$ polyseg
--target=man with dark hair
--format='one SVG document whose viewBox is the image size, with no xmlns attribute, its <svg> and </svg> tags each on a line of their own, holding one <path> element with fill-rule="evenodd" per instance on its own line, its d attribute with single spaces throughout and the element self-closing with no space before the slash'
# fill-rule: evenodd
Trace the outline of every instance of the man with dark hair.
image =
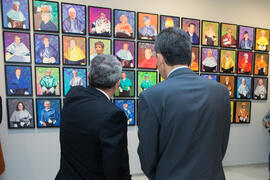
<svg viewBox="0 0 270 180">
<path fill-rule="evenodd" d="M 150 180 L 175 180 L 198 179 L 224 180 L 225 177 L 222 165 L 222 160 L 225 154 L 228 142 L 230 125 L 230 100 L 229 93 L 226 87 L 215 81 L 212 81 L 197 75 L 188 68 L 191 60 L 191 43 L 189 38 L 186 33 L 178 28 L 169 28 L 162 31 L 157 37 L 155 45 L 157 56 L 157 66 L 161 75 L 165 80 L 158 84 L 149 88 L 141 93 L 138 108 L 138 132 L 139 142 L 138 153 L 140 158 L 142 170 Z"/>
<path fill-rule="evenodd" d="M 89 83 L 90 85 L 86 88 L 79 86 L 72 87 L 67 96 L 64 103 L 60 128 L 61 159 L 60 168 L 55 180 L 131 180 L 129 168 L 129 161 L 127 147 L 127 118 L 125 112 L 113 104 L 110 99 L 114 94 L 120 83 L 120 79 L 122 70 L 121 64 L 114 56 L 104 55 L 97 55 L 91 62 L 88 74 Z"/>
<path fill-rule="evenodd" d="M 187 34 L 189 37 L 192 44 L 199 44 L 199 39 L 195 31 L 196 31 L 196 25 L 194 23 L 190 23 L 188 26 L 188 29 Z"/>
<path fill-rule="evenodd" d="M 253 45 L 251 40 L 249 39 L 249 35 L 247 31 L 244 32 L 244 37 L 241 41 L 240 43 L 240 47 L 243 49 L 246 49 L 251 50 L 252 49 L 252 45 Z"/>
</svg>

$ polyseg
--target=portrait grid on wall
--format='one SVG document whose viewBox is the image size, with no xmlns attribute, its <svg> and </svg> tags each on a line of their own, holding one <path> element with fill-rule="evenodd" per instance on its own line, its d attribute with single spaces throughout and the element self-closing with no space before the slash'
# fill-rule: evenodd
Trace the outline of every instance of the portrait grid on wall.
<svg viewBox="0 0 270 180">
<path fill-rule="evenodd" d="M 34 116 L 33 103 L 33 99 L 25 98 L 20 98 L 16 99 L 12 98 L 7 98 L 7 102 L 8 122 L 8 127 L 9 129 L 28 128 L 33 128 L 35 127 Z"/>
<path fill-rule="evenodd" d="M 127 118 L 127 122 L 128 126 L 134 126 L 135 124 L 135 100 L 133 99 L 115 99 L 114 102 L 115 105 L 124 111 Z"/>
<path fill-rule="evenodd" d="M 62 53 L 63 60 L 63 64 L 66 65 L 80 65 L 85 66 L 86 64 L 86 39 L 85 37 L 71 36 L 62 36 L 62 46 L 63 54 Z"/>
<path fill-rule="evenodd" d="M 4 55 L 6 64 L 7 63 L 31 63 L 31 48 L 30 33 L 12 32 L 3 31 L 3 35 Z"/>
<path fill-rule="evenodd" d="M 267 53 L 255 53 L 254 58 L 255 56 L 254 65 L 254 75 L 262 75 L 266 76 L 268 75 L 269 61 L 269 54 Z"/>
<path fill-rule="evenodd" d="M 66 3 L 61 3 L 62 21 L 62 32 L 65 33 L 84 34 L 86 34 L 86 7 L 85 5 Z"/>
<path fill-rule="evenodd" d="M 235 73 L 236 67 L 236 52 L 235 50 L 221 49 L 220 52 L 220 73 Z"/>
<path fill-rule="evenodd" d="M 258 77 L 254 77 L 253 80 L 253 95 L 252 99 L 259 100 L 267 100 L 268 90 L 268 78 Z"/>
<path fill-rule="evenodd" d="M 173 16 L 161 15 L 160 16 L 160 32 L 165 29 L 171 27 L 181 28 L 180 27 L 180 17 Z"/>
<path fill-rule="evenodd" d="M 239 124 L 244 123 L 250 123 L 251 109 L 251 102 L 249 101 L 235 101 L 235 123 Z"/>
<path fill-rule="evenodd" d="M 49 1 L 39 0 L 33 0 L 33 8 L 34 30 L 37 31 L 60 32 L 59 31 L 59 6 L 58 2 Z"/>
<path fill-rule="evenodd" d="M 98 7 L 90 6 L 88 10 L 89 16 L 89 34 L 91 35 L 100 36 L 111 37 L 112 35 L 112 20 L 111 13 L 112 15 L 112 10 L 109 8 Z"/>
<path fill-rule="evenodd" d="M 192 71 L 197 72 L 199 71 L 199 56 L 200 58 L 199 53 L 199 47 L 192 47 L 192 51 L 191 62 L 189 67 Z"/>
<path fill-rule="evenodd" d="M 155 44 L 154 43 L 146 42 L 137 42 L 137 66 L 138 68 L 149 69 L 155 69 L 157 68 L 156 63 L 156 56 L 155 47 L 154 49 Z"/>
<path fill-rule="evenodd" d="M 210 80 L 219 81 L 218 75 L 214 74 L 200 74 L 200 76 L 206 78 Z"/>
<path fill-rule="evenodd" d="M 199 45 L 200 41 L 200 21 L 199 19 L 183 18 L 180 20 L 182 21 L 181 25 L 181 29 L 182 29 L 186 32 L 190 39 L 192 44 L 197 45 Z"/>
<path fill-rule="evenodd" d="M 239 26 L 238 33 L 238 48 L 240 49 L 249 50 L 253 50 L 254 40 L 254 29 L 253 27 L 243 26 Z"/>
<path fill-rule="evenodd" d="M 238 76 L 236 80 L 236 98 L 239 99 L 251 99 L 252 91 L 252 78 L 247 76 Z"/>
<path fill-rule="evenodd" d="M 58 35 L 44 34 L 39 34 L 35 33 L 34 35 L 35 51 L 35 63 L 38 64 L 55 64 L 59 65 L 60 63 L 59 56 L 60 58 L 60 52 L 59 37 Z"/>
<path fill-rule="evenodd" d="M 123 72 L 122 70 L 121 76 L 119 88 L 115 91 L 114 97 L 134 97 L 135 95 L 135 72 L 133 71 L 128 70 L 124 70 Z"/>
<path fill-rule="evenodd" d="M 105 55 L 109 55 L 113 54 L 111 52 L 111 39 L 103 39 L 89 38 L 89 45 L 90 51 L 89 49 L 90 59 L 90 63 L 92 59 L 98 55 L 105 54 Z"/>
<path fill-rule="evenodd" d="M 7 66 L 6 64 L 5 68 L 6 86 L 6 95 L 9 96 L 32 96 L 33 92 L 32 91 L 32 71 L 30 66 Z"/>
<path fill-rule="evenodd" d="M 236 48 L 237 46 L 237 26 L 238 25 L 234 24 L 221 23 L 221 34 L 220 43 L 221 47 Z"/>
<path fill-rule="evenodd" d="M 219 50 L 215 48 L 208 48 L 202 47 L 201 54 L 201 71 L 204 72 L 217 72 L 218 70 L 219 54 Z"/>
<path fill-rule="evenodd" d="M 36 99 L 36 105 L 37 123 L 37 127 L 40 128 L 47 128 L 58 127 L 60 126 L 61 114 L 61 99 Z"/>
<path fill-rule="evenodd" d="M 228 75 L 224 76 L 226 75 L 221 75 L 220 78 L 220 83 L 224 85 L 228 89 L 231 100 L 232 99 L 235 97 L 235 76 L 230 76 Z"/>
<path fill-rule="evenodd" d="M 114 54 L 121 63 L 123 68 L 134 68 L 135 66 L 135 43 L 134 41 L 120 40 L 114 40 Z"/>
<path fill-rule="evenodd" d="M 138 12 L 137 15 L 138 20 L 137 21 L 138 25 L 137 32 L 138 33 L 137 38 L 139 40 L 150 40 L 154 41 L 156 38 L 158 31 L 158 16 L 157 14 L 147 13 Z"/>
<path fill-rule="evenodd" d="M 155 71 L 137 71 L 137 86 L 138 90 L 137 88 L 138 97 L 140 93 L 145 90 L 155 85 L 156 83 L 157 85 L 157 72 Z"/>
<path fill-rule="evenodd" d="M 244 51 L 238 51 L 237 73 L 240 74 L 244 74 L 251 75 L 252 71 L 253 61 L 253 54 L 252 52 Z"/>
<path fill-rule="evenodd" d="M 14 1 L 6 0 L 2 0 L 1 6 L 2 18 L 2 22 L 3 28 L 12 29 L 19 29 L 28 30 L 30 29 L 29 14 L 29 0 L 12 0 Z"/>
<path fill-rule="evenodd" d="M 235 102 L 231 100 L 230 102 L 231 112 L 231 118 L 230 122 L 233 123 L 234 123 L 234 119 L 235 115 L 234 116 L 235 111 L 234 113 L 235 107 Z"/>
<path fill-rule="evenodd" d="M 255 45 L 255 50 L 260 51 L 268 52 L 269 50 L 269 42 L 270 30 L 266 29 L 256 28 Z"/>
<path fill-rule="evenodd" d="M 114 37 L 117 38 L 128 38 L 135 39 L 136 33 L 136 13 L 135 11 L 131 11 L 116 9 L 113 10 L 114 18 Z"/>
<path fill-rule="evenodd" d="M 219 23 L 217 22 L 212 21 L 208 21 L 202 20 L 202 39 L 201 43 L 202 45 L 211 46 L 219 46 L 219 36 L 220 32 L 219 27 Z"/>
<path fill-rule="evenodd" d="M 36 95 L 39 96 L 60 96 L 61 93 L 60 88 L 61 85 L 60 80 L 60 69 L 57 67 L 35 67 L 36 79 Z"/>
<path fill-rule="evenodd" d="M 63 87 L 64 95 L 68 95 L 67 94 L 71 88 L 77 86 L 81 86 L 86 87 L 87 85 L 87 72 L 85 68 L 68 68 L 64 67 L 63 70 L 63 77 L 64 85 L 63 83 L 64 89 Z"/>
</svg>

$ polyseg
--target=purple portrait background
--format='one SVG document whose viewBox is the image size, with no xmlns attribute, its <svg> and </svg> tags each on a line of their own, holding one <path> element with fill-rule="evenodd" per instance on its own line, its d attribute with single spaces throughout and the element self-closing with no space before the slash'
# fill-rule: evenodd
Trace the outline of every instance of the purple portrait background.
<svg viewBox="0 0 270 180">
<path fill-rule="evenodd" d="M 136 65 L 134 64 L 135 54 L 135 42 L 130 41 L 126 41 L 116 40 L 114 42 L 114 54 L 116 55 L 117 52 L 121 49 L 122 49 L 124 43 L 127 43 L 128 44 L 128 48 L 131 53 L 133 57 L 133 65 Z"/>
<path fill-rule="evenodd" d="M 72 7 L 76 10 L 76 18 L 80 20 L 84 25 L 85 27 L 85 19 L 86 17 L 85 12 L 85 8 L 87 7 L 79 5 L 66 4 L 62 4 L 62 22 L 68 17 L 69 17 L 68 13 L 68 9 Z"/>
<path fill-rule="evenodd" d="M 165 21 L 167 17 L 173 18 L 172 19 L 174 23 L 174 27 L 176 27 L 180 28 L 180 18 L 173 17 L 169 16 L 160 16 L 161 20 L 161 29 L 162 31 L 165 27 Z"/>
<path fill-rule="evenodd" d="M 239 29 L 239 48 L 242 40 L 243 38 L 244 40 L 244 32 L 247 31 L 249 35 L 249 38 L 252 42 L 252 47 L 254 43 L 254 28 L 250 27 L 248 27 L 240 26 Z"/>
<path fill-rule="evenodd" d="M 105 14 L 107 19 L 111 22 L 111 9 L 102 8 L 94 7 L 89 7 L 89 27 L 91 30 L 91 24 L 96 21 L 99 17 L 99 15 L 101 12 Z"/>
<path fill-rule="evenodd" d="M 209 48 L 202 48 L 202 63 L 204 61 L 207 56 L 208 49 L 211 49 L 212 51 L 212 55 L 216 60 L 217 64 L 218 62 L 218 50 L 217 49 Z M 204 70 L 204 68 L 202 65 L 202 70 Z M 217 71 L 217 66 L 216 69 Z"/>
<path fill-rule="evenodd" d="M 195 32 L 199 38 L 200 36 L 200 20 L 188 19 L 182 18 L 182 28 L 186 33 L 187 31 L 187 29 L 186 29 L 190 23 L 192 23 L 196 25 Z"/>
<path fill-rule="evenodd" d="M 244 54 L 247 53 L 248 55 L 248 59 L 249 63 L 251 63 L 252 65 L 253 53 L 252 52 L 240 51 L 239 50 L 238 59 L 238 64 L 241 62 L 239 61 L 244 59 Z"/>
<path fill-rule="evenodd" d="M 14 36 L 17 35 L 21 38 L 21 43 L 25 43 L 24 44 L 29 50 L 29 51 L 31 50 L 30 45 L 30 35 L 27 33 L 22 33 L 8 32 L 4 32 L 4 41 L 5 51 L 6 53 L 6 48 L 12 43 L 14 42 Z"/>
</svg>

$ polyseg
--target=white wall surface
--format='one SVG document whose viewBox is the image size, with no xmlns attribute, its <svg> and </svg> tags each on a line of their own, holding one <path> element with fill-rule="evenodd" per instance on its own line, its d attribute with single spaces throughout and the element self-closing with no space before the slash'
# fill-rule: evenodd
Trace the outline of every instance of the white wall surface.
<svg viewBox="0 0 270 180">
<path fill-rule="evenodd" d="M 6 170 L 4 174 L 0 176 L 0 180 L 53 180 L 59 168 L 60 155 L 59 134 L 59 129 L 44 129 L 22 130 L 8 130 L 7 125 L 7 120 L 5 98 L 3 46 L 0 42 L 0 57 L 2 57 L 0 64 L 0 94 L 3 98 L 4 105 L 3 122 L 0 126 L 0 138 L 5 158 L 6 166 Z M 255 27 L 270 28 L 270 0 L 228 0 L 224 1 L 218 0 L 195 0 L 191 1 L 183 0 L 132 0 L 66 0 L 61 2 L 66 2 L 105 7 L 161 14 L 166 15 L 195 18 L 251 26 Z M 224 162 L 225 165 L 234 165 L 258 163 L 266 163 L 270 146 L 270 139 L 262 125 L 262 118 L 270 108 L 270 100 L 262 102 L 258 102 L 252 101 L 252 108 L 251 123 L 246 125 L 232 125 L 229 146 Z M 138 142 L 137 135 L 137 127 L 130 127 L 128 133 L 130 160 L 131 173 L 135 174 L 141 173 L 139 161 L 136 151 Z M 0 28 L 0 33 L 2 36 L 2 31 Z M 31 18 L 31 24 L 32 29 L 32 16 Z M 30 5 L 30 12 L 32 8 Z"/>
</svg>

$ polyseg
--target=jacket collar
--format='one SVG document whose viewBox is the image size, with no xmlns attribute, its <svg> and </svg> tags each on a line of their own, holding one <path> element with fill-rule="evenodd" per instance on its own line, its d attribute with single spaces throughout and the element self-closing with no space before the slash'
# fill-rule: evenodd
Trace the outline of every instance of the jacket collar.
<svg viewBox="0 0 270 180">
<path fill-rule="evenodd" d="M 170 74 L 169 75 L 167 78 L 168 79 L 172 78 L 176 76 L 188 74 L 193 75 L 195 75 L 195 73 L 191 70 L 188 68 L 181 68 L 177 69 Z"/>
</svg>

